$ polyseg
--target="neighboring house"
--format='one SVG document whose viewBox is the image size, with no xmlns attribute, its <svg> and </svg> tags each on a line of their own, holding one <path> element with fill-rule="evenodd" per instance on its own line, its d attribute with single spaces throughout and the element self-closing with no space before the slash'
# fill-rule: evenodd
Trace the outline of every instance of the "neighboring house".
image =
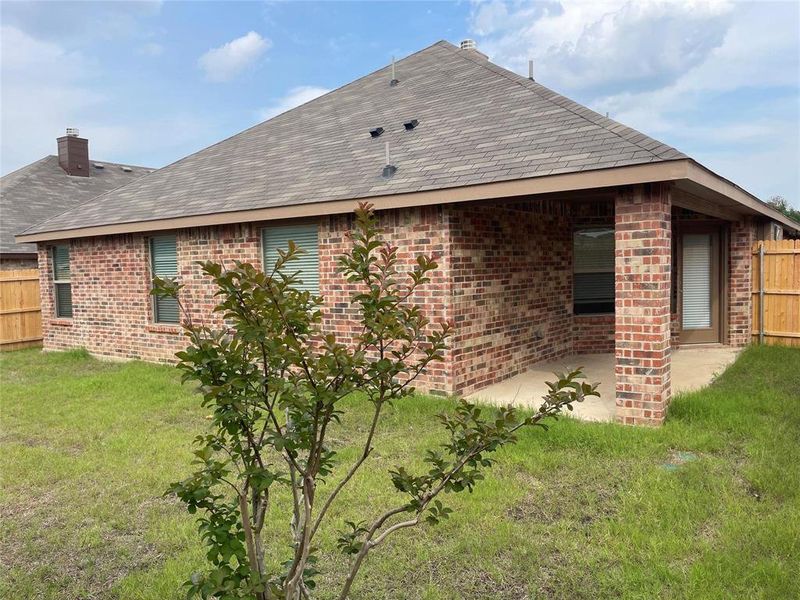
<svg viewBox="0 0 800 600">
<path fill-rule="evenodd" d="M 125 165 L 89 159 L 87 139 L 78 137 L 78 130 L 68 129 L 67 135 L 57 139 L 58 155 L 45 157 L 0 178 L 0 269 L 24 269 L 37 267 L 37 249 L 35 243 L 16 243 L 13 237 L 36 224 L 59 214 L 100 194 L 122 186 L 152 170 L 144 167 Z"/>
<path fill-rule="evenodd" d="M 360 200 L 375 204 L 388 241 L 401 247 L 400 257 L 410 266 L 417 252 L 436 254 L 440 267 L 418 298 L 433 321 L 449 320 L 455 328 L 444 362 L 433 366 L 419 383 L 423 389 L 463 395 L 526 370 L 536 362 L 577 353 L 616 352 L 617 419 L 627 423 L 660 423 L 670 396 L 670 351 L 676 344 L 707 343 L 745 345 L 751 336 L 751 246 L 762 232 L 796 231 L 799 225 L 675 149 L 579 105 L 537 83 L 495 65 L 467 43 L 460 49 L 442 41 L 396 63 L 395 81 L 387 67 L 29 229 L 19 240 L 39 244 L 45 349 L 84 347 L 98 355 L 168 361 L 183 344 L 175 305 L 148 296 L 152 275 L 178 276 L 185 286 L 182 295 L 195 319 L 209 320 L 214 293 L 195 260 L 271 262 L 290 238 L 309 252 L 301 267 L 306 287 L 326 297 L 325 327 L 343 337 L 356 333 L 347 299 L 353 289 L 336 272 L 335 257 L 347 248 L 353 209 Z"/>
</svg>

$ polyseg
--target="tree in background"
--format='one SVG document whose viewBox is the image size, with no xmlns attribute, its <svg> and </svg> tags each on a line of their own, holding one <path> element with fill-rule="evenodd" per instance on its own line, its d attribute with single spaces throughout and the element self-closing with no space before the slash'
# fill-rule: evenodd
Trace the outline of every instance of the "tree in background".
<svg viewBox="0 0 800 600">
<path fill-rule="evenodd" d="M 790 218 L 800 223 L 800 210 L 793 208 L 783 196 L 777 195 L 770 198 L 766 203 L 769 205 Z"/>
<path fill-rule="evenodd" d="M 321 329 L 323 299 L 298 289 L 299 275 L 291 267 L 302 251 L 291 242 L 267 274 L 243 262 L 228 270 L 213 262 L 202 263 L 203 270 L 213 281 L 224 328 L 194 325 L 182 304 L 188 348 L 177 354 L 185 379 L 199 383 L 202 406 L 212 411 L 209 431 L 195 438 L 194 471 L 187 479 L 172 484 L 168 493 L 176 495 L 198 519 L 199 532 L 207 547 L 210 567 L 187 582 L 189 595 L 220 600 L 242 598 L 298 600 L 311 597 L 316 584 L 319 531 L 329 525 L 337 498 L 373 453 L 384 408 L 413 393 L 412 384 L 431 362 L 441 361 L 451 329 L 445 322 L 434 326 L 412 300 L 438 266 L 431 257 L 419 255 L 412 270 L 400 272 L 397 248 L 383 241 L 371 208 L 366 204 L 357 209 L 351 249 L 338 259 L 342 276 L 357 288 L 350 301 L 357 310 L 361 334 L 345 343 Z M 472 490 L 493 462 L 492 452 L 515 441 L 518 429 L 534 426 L 546 427 L 542 421 L 596 393 L 596 387 L 580 381 L 581 371 L 573 371 L 552 382 L 539 410 L 522 415 L 512 407 L 484 410 L 462 400 L 451 414 L 438 416 L 447 437 L 444 444 L 425 453 L 426 470 L 415 474 L 400 465 L 389 472 L 387 483 L 397 491 L 397 501 L 359 522 L 348 522 L 338 534 L 337 549 L 350 558 L 348 570 L 335 594 L 344 600 L 366 557 L 390 536 L 424 522 L 433 526 L 452 512 L 443 502 L 442 493 Z M 350 465 L 341 465 L 329 439 L 332 426 L 346 423 L 353 404 L 341 401 L 351 395 L 371 411 L 371 420 L 357 456 Z M 266 511 L 282 513 L 292 542 L 285 556 L 265 556 L 264 539 L 279 534 L 265 531 Z M 179 298 L 180 283 L 156 279 L 154 294 Z M 285 500 L 276 499 L 276 486 L 286 489 Z M 369 516 L 374 507 L 365 501 L 362 513 Z"/>
</svg>

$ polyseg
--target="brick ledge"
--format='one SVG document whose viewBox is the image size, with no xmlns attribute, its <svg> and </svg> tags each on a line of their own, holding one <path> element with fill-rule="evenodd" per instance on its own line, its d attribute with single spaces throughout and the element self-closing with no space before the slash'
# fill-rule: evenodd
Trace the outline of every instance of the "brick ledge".
<svg viewBox="0 0 800 600">
<path fill-rule="evenodd" d="M 48 321 L 48 324 L 52 326 L 63 327 L 72 327 L 73 325 L 72 320 L 66 319 L 52 319 Z"/>
<path fill-rule="evenodd" d="M 172 325 L 150 324 L 145 327 L 145 331 L 152 333 L 160 333 L 174 335 L 180 335 L 183 331 L 182 327 L 178 325 Z"/>
</svg>

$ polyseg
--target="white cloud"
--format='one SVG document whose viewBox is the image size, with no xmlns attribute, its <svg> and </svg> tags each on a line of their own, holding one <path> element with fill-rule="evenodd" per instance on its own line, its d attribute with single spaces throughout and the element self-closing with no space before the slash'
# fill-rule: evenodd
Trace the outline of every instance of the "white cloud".
<svg viewBox="0 0 800 600">
<path fill-rule="evenodd" d="M 0 139 L 2 143 L 2 173 L 7 173 L 57 151 L 56 138 L 63 135 L 66 127 L 78 127 L 83 135 L 89 138 L 90 156 L 96 159 L 155 166 L 166 157 L 181 156 L 214 142 L 229 132 L 210 115 L 204 115 L 196 109 L 170 106 L 157 115 L 145 113 L 107 116 L 109 107 L 117 105 L 113 89 L 98 91 L 98 63 L 84 53 L 66 50 L 60 43 L 41 40 L 16 27 L 3 25 L 0 30 L 2 112 L 0 122 Z"/>
<path fill-rule="evenodd" d="M 55 151 L 55 137 L 63 134 L 65 127 L 82 125 L 76 119 L 78 115 L 85 114 L 104 100 L 104 95 L 90 90 L 85 84 L 93 72 L 94 62 L 79 52 L 69 52 L 56 43 L 42 41 L 15 27 L 5 25 L 0 28 L 0 38 L 2 45 L 2 116 L 0 121 L 2 130 L 2 159 L 4 172 L 31 162 Z"/>
<path fill-rule="evenodd" d="M 198 64 L 204 71 L 208 80 L 217 82 L 226 81 L 234 78 L 245 69 L 255 63 L 272 45 L 270 40 L 253 31 L 251 31 L 245 35 L 208 51 L 198 59 Z"/>
<path fill-rule="evenodd" d="M 693 0 L 683 2 L 616 0 L 602 1 L 564 0 L 560 3 L 498 2 L 474 5 L 469 24 L 481 50 L 498 63 L 521 73 L 527 73 L 527 59 L 534 59 L 536 80 L 632 127 L 672 144 L 762 197 L 781 194 L 800 204 L 800 178 L 797 167 L 800 156 L 800 104 L 798 90 L 800 75 L 799 6 L 795 3 L 740 3 Z"/>
<path fill-rule="evenodd" d="M 159 56 L 163 53 L 164 49 L 162 45 L 158 43 L 154 42 L 149 42 L 144 44 L 137 49 L 137 53 L 141 55 L 153 57 Z"/>
<path fill-rule="evenodd" d="M 313 86 L 300 86 L 290 89 L 285 96 L 272 105 L 264 108 L 258 112 L 258 116 L 261 121 L 270 119 L 275 116 L 312 100 L 331 91 L 325 88 Z"/>
<path fill-rule="evenodd" d="M 523 71 L 528 59 L 535 60 L 537 76 L 553 85 L 575 89 L 583 89 L 614 85 L 652 88 L 674 79 L 686 70 L 701 62 L 722 42 L 733 6 L 725 1 L 693 1 L 680 3 L 663 1 L 632 1 L 588 2 L 581 0 L 565 0 L 560 4 L 516 4 L 510 9 L 506 4 L 481 4 L 473 11 L 471 26 L 474 32 L 483 36 L 480 47 L 497 62 Z"/>
</svg>

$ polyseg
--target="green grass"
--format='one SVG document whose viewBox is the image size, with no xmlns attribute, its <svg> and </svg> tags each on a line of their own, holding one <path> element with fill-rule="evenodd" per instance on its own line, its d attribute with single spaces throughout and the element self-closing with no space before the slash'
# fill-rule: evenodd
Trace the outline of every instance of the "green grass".
<svg viewBox="0 0 800 600">
<path fill-rule="evenodd" d="M 445 500 L 456 511 L 448 522 L 401 532 L 368 559 L 352 597 L 365 599 L 548 598 L 794 598 L 800 578 L 800 351 L 769 347 L 750 349 L 708 389 L 674 399 L 664 428 L 650 429 L 561 420 L 547 432 L 527 431 L 516 446 L 499 452 L 497 465 L 473 494 L 450 495 Z M 35 350 L 0 354 L 2 404 L 0 518 L 0 598 L 108 598 L 165 600 L 183 598 L 181 584 L 193 570 L 203 567 L 204 555 L 192 519 L 175 500 L 161 497 L 167 485 L 189 473 L 190 440 L 208 425 L 191 389 L 181 386 L 175 369 L 136 362 L 121 364 L 95 361 L 82 352 L 43 354 Z M 386 415 L 375 457 L 342 497 L 335 519 L 365 519 L 398 502 L 386 471 L 397 463 L 418 466 L 422 450 L 442 440 L 432 416 L 453 406 L 450 400 L 418 397 L 404 401 Z M 367 427 L 367 412 L 353 399 L 353 414 L 332 440 L 343 461 L 353 457 Z M 329 599 L 347 564 L 333 551 L 335 532 L 329 528 L 321 541 L 321 597 Z M 285 497 L 279 497 L 269 516 L 270 552 L 286 554 Z M 682 451 L 696 454 L 697 460 L 682 462 Z"/>
</svg>

